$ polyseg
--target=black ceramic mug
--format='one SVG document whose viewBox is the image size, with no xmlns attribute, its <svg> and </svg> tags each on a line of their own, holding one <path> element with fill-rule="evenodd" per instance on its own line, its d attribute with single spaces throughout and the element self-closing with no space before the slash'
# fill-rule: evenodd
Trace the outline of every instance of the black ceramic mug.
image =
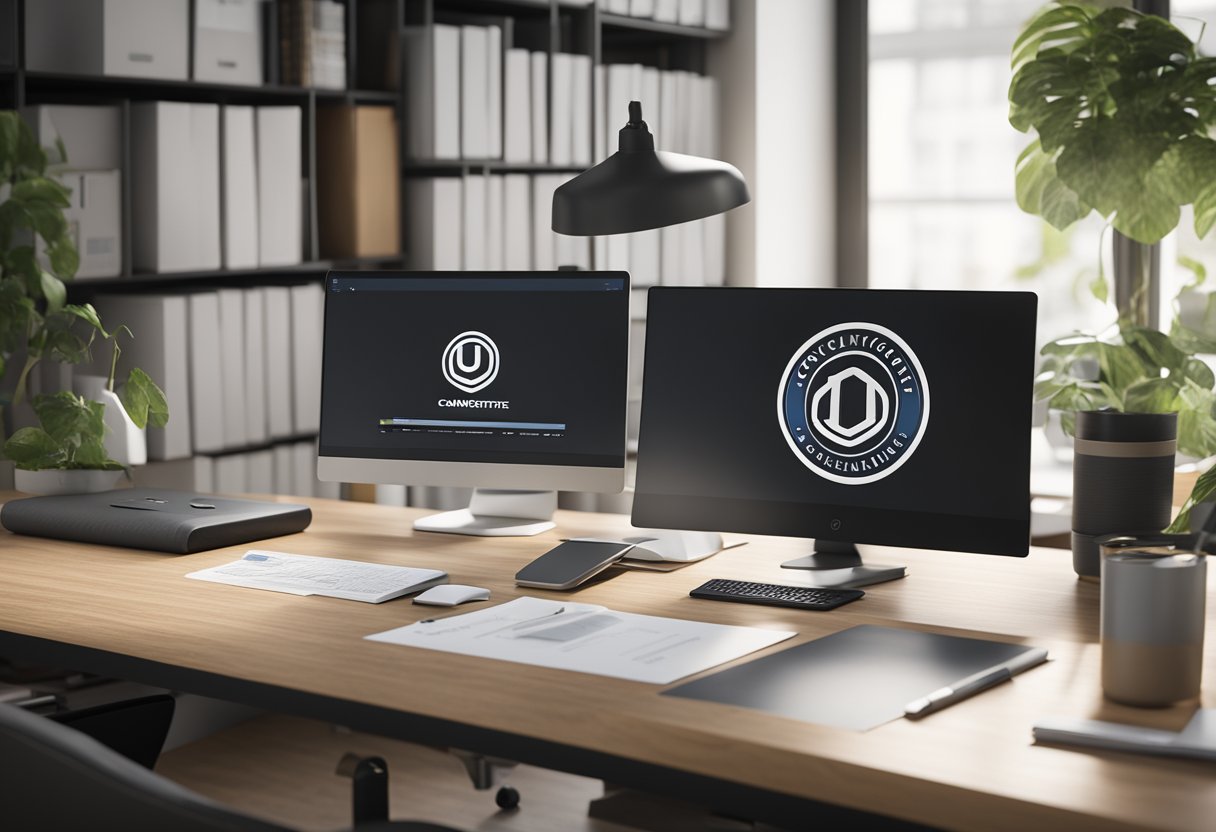
<svg viewBox="0 0 1216 832">
<path fill-rule="evenodd" d="M 1077 412 L 1076 419 L 1073 471 L 1072 551 L 1075 571 L 1083 578 L 1098 580 L 1100 573 L 1100 550 L 1096 538 L 1108 534 L 1141 534 L 1161 531 L 1170 522 L 1177 429 L 1177 414 L 1123 413 L 1109 410 Z"/>
</svg>

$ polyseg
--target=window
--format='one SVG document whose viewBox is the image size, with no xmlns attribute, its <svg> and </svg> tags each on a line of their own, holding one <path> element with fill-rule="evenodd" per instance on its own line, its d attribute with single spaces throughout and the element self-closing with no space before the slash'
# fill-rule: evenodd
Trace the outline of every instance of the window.
<svg viewBox="0 0 1216 832">
<path fill-rule="evenodd" d="M 1079 329 L 1099 329 L 1112 321 L 1114 309 L 1095 300 L 1088 288 L 1096 276 L 1102 220 L 1093 215 L 1062 233 L 1016 207 L 1013 164 L 1030 139 L 1008 125 L 1009 50 L 1023 22 L 1042 4 L 1042 0 L 871 0 L 869 8 L 869 285 L 876 288 L 1027 289 L 1039 293 L 1039 342 Z"/>
</svg>

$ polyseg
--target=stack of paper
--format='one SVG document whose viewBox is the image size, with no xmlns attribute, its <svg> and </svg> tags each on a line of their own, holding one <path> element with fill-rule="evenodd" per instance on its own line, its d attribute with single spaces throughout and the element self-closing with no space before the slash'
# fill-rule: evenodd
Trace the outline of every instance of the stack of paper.
<svg viewBox="0 0 1216 832">
<path fill-rule="evenodd" d="M 339 559 L 298 555 L 262 550 L 249 550 L 241 559 L 225 565 L 190 573 L 186 578 L 300 595 L 317 595 L 375 603 L 379 603 L 447 582 L 448 576 L 439 570 L 404 567 Z"/>
<path fill-rule="evenodd" d="M 791 638 L 794 632 L 695 622 L 614 611 L 596 605 L 524 597 L 472 613 L 423 622 L 368 636 L 369 640 L 574 671 L 664 685 Z"/>
</svg>

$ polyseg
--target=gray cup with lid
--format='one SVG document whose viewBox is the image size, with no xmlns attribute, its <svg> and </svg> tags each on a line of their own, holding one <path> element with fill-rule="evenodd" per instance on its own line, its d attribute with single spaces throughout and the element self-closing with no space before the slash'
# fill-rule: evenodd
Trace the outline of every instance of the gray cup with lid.
<svg viewBox="0 0 1216 832">
<path fill-rule="evenodd" d="M 1118 548 L 1103 546 L 1101 569 L 1102 688 L 1107 698 L 1123 704 L 1151 707 L 1163 707 L 1199 696 L 1201 684 L 1206 596 L 1206 557 L 1168 547 L 1131 548 L 1125 545 Z"/>
</svg>

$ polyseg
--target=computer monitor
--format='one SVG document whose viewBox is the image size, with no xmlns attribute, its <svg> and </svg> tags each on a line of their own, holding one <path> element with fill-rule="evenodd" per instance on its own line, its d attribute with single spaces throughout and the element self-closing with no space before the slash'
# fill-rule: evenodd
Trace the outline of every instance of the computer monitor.
<svg viewBox="0 0 1216 832">
<path fill-rule="evenodd" d="M 713 530 L 815 538 L 815 555 L 782 565 L 813 570 L 812 583 L 828 586 L 859 586 L 904 576 L 904 568 L 862 565 L 855 543 L 1026 556 L 1029 543 L 1029 471 L 1036 295 L 1024 292 L 916 291 L 672 287 L 649 290 L 642 407 L 633 521 L 636 526 Z"/>
<path fill-rule="evenodd" d="M 476 487 L 469 509 L 421 518 L 416 529 L 486 535 L 534 534 L 551 528 L 557 490 L 620 492 L 624 483 L 630 282 L 625 272 L 331 272 L 327 274 L 318 473 L 320 479 L 347 482 Z"/>
</svg>

